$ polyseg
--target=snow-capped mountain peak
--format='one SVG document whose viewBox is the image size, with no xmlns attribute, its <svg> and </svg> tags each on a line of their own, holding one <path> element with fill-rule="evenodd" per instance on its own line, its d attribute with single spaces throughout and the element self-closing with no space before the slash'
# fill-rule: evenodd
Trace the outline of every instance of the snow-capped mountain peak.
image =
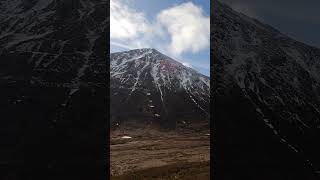
<svg viewBox="0 0 320 180">
<path fill-rule="evenodd" d="M 135 77 L 137 83 L 141 83 L 142 78 L 147 75 L 151 75 L 153 81 L 156 86 L 161 87 L 165 87 L 169 89 L 173 88 L 189 90 L 198 86 L 202 89 L 209 89 L 209 78 L 201 74 L 177 61 L 176 61 L 169 57 L 162 54 L 158 51 L 154 49 L 148 48 L 139 49 L 118 53 L 111 53 L 111 77 L 120 79 L 123 81 L 127 81 L 131 79 L 129 78 Z M 128 73 L 134 69 L 136 70 L 136 74 Z M 173 81 L 178 81 L 178 84 L 173 84 Z M 135 89 L 135 86 L 132 88 Z"/>
<path fill-rule="evenodd" d="M 172 94 L 183 94 L 183 96 L 187 98 L 188 103 L 193 105 L 195 109 L 199 109 L 202 113 L 209 114 L 209 86 L 210 82 L 209 78 L 199 73 L 192 69 L 152 48 L 145 48 L 141 49 L 136 49 L 124 52 L 110 53 L 110 69 L 111 87 L 117 95 L 118 91 L 127 91 L 123 95 L 125 98 L 124 102 L 130 101 L 131 96 L 137 96 L 138 94 L 150 92 L 154 95 L 154 98 L 159 100 L 160 105 L 158 105 L 160 109 L 166 109 L 168 105 L 170 107 L 169 98 Z"/>
</svg>

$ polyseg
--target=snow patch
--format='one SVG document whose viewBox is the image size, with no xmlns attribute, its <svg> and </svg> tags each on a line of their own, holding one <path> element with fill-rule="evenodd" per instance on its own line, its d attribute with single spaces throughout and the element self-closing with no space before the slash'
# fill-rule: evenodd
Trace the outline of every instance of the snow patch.
<svg viewBox="0 0 320 180">
<path fill-rule="evenodd" d="M 127 136 L 123 136 L 120 138 L 125 139 L 131 139 L 133 137 Z"/>
</svg>

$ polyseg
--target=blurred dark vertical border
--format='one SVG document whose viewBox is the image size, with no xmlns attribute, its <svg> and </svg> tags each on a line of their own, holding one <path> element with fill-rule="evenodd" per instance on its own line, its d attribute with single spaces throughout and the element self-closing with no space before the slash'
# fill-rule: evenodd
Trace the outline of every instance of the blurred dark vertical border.
<svg viewBox="0 0 320 180">
<path fill-rule="evenodd" d="M 294 63 L 298 59 L 287 57 L 285 50 L 281 50 L 280 46 L 286 46 L 293 51 L 299 50 L 306 54 L 313 51 L 319 53 L 319 49 L 314 48 L 284 36 L 278 37 L 279 33 L 270 26 L 248 18 L 235 12 L 231 8 L 216 0 L 211 0 L 211 52 L 210 56 L 211 60 L 211 170 L 211 179 L 220 180 L 249 179 L 256 180 L 271 179 L 276 180 L 281 179 L 306 179 L 310 180 L 319 179 L 319 171 L 315 171 L 319 163 L 318 143 L 315 143 L 319 134 L 319 128 L 313 124 L 318 124 L 318 112 L 315 113 L 313 123 L 310 117 L 312 113 L 306 105 L 301 105 L 289 99 L 299 96 L 298 102 L 305 102 L 310 103 L 315 99 L 314 92 L 310 92 L 300 95 L 298 89 L 287 84 L 285 76 L 302 78 L 300 83 L 304 84 L 301 89 L 313 83 L 310 79 L 304 79 L 303 76 L 312 77 L 309 71 Z M 263 78 L 267 79 L 272 90 L 280 95 L 264 93 L 259 94 L 259 99 L 255 91 L 251 91 L 248 85 L 241 86 L 233 81 L 241 71 L 227 71 L 230 64 L 235 65 L 233 58 L 237 58 L 245 51 L 258 52 L 251 62 L 265 62 L 259 68 L 263 69 Z M 281 116 L 285 113 L 300 114 L 301 110 L 310 116 L 300 115 L 299 121 L 310 123 L 310 127 L 300 130 L 300 126 L 290 122 L 289 118 Z M 265 41 L 254 48 L 247 48 L 254 43 L 244 38 L 249 36 L 254 32 L 260 30 L 257 39 L 261 38 Z M 281 106 L 276 106 L 277 103 L 266 103 L 265 98 L 275 99 L 280 97 L 288 101 Z M 237 41 L 236 33 L 231 33 L 236 30 L 244 40 L 242 46 L 236 47 L 232 41 Z M 303 58 L 308 63 L 315 63 L 319 56 L 312 55 Z M 290 71 L 286 74 L 287 69 L 292 68 L 290 63 L 295 64 L 293 70 L 300 69 L 304 73 L 297 73 Z M 253 83 L 261 89 L 268 89 L 253 80 L 249 80 L 248 84 Z M 250 73 L 255 72 L 249 68 L 243 68 L 241 72 Z M 243 59 L 243 66 L 249 66 L 251 60 Z M 274 73 L 274 68 L 279 72 L 273 77 L 268 75 Z M 255 23 L 260 24 L 263 28 L 259 29 Z M 278 89 L 286 89 L 282 92 L 273 89 Z M 291 107 L 293 106 L 297 106 L 300 110 Z M 284 56 L 275 53 L 282 52 Z M 275 64 L 284 61 L 281 65 Z M 261 50 L 266 54 L 260 53 Z M 312 94 L 311 98 L 307 97 Z"/>
<path fill-rule="evenodd" d="M 90 1 L 70 0 L 45 0 L 21 1 L 1 0 L 0 5 L 0 180 L 33 180 L 37 179 L 56 180 L 71 179 L 82 180 L 104 180 L 109 178 L 109 125 L 108 121 L 109 103 L 109 20 L 110 4 L 109 0 L 94 0 Z"/>
<path fill-rule="evenodd" d="M 110 171 L 110 120 L 111 122 L 110 117 L 110 0 L 108 0 L 107 7 L 108 22 L 107 25 L 107 30 L 106 34 L 108 35 L 106 41 L 104 42 L 108 43 L 106 45 L 107 54 L 106 63 L 106 73 L 107 73 L 105 77 L 106 77 L 107 83 L 106 90 L 107 94 L 106 103 L 106 120 L 104 125 L 104 129 L 106 136 L 105 144 L 103 145 L 105 149 L 105 160 L 104 162 L 106 167 L 105 175 L 108 177 L 105 179 L 110 179 L 111 172 Z"/>
<path fill-rule="evenodd" d="M 210 0 L 210 89 L 210 117 L 210 177 L 211 179 L 215 179 L 216 173 L 216 158 L 215 153 L 216 145 L 215 147 L 216 139 L 216 132 L 215 119 L 216 121 L 214 110 L 214 98 L 215 87 L 216 75 L 214 70 L 215 68 L 214 66 L 216 59 L 214 55 L 214 44 L 212 44 L 212 40 L 213 36 L 212 31 L 213 27 L 214 15 L 214 6 L 215 0 Z"/>
</svg>

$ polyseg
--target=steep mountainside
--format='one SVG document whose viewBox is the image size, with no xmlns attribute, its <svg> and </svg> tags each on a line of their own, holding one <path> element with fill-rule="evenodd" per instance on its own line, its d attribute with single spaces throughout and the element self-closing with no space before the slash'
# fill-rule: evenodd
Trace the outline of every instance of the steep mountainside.
<svg viewBox="0 0 320 180">
<path fill-rule="evenodd" d="M 144 119 L 157 119 L 167 125 L 175 125 L 178 120 L 182 120 L 186 123 L 193 121 L 208 120 L 209 114 L 209 78 L 201 74 L 162 54 L 156 50 L 147 48 L 145 49 L 139 49 L 123 52 L 115 53 L 111 53 L 110 69 L 111 87 L 111 116 L 113 125 L 129 119 L 141 118 Z"/>
<path fill-rule="evenodd" d="M 1 147 L 0 159 L 1 167 L 12 168 L 1 172 L 1 180 L 6 176 L 27 179 L 34 179 L 35 175 L 39 176 L 51 173 L 51 178 L 58 178 L 67 177 L 67 173 L 75 175 L 87 179 L 104 174 L 106 170 L 101 171 L 101 166 L 104 162 L 104 148 L 97 152 L 86 149 L 90 146 L 95 147 L 99 146 L 103 147 L 105 140 L 101 126 L 106 120 L 106 76 L 107 78 L 106 67 L 108 33 L 108 15 L 109 1 L 104 0 L 80 1 L 70 0 L 65 1 L 59 0 L 1 0 L 0 5 L 0 102 L 1 106 L 0 139 Z M 78 169 L 72 169 L 76 165 Z M 81 171 L 82 167 L 87 171 Z M 89 176 L 86 178 L 85 173 Z"/>
<path fill-rule="evenodd" d="M 288 37 L 271 27 L 237 12 L 222 3 L 214 2 L 211 44 L 212 42 L 214 78 L 213 97 L 214 101 L 213 112 L 217 120 L 215 126 L 218 138 L 216 143 L 217 151 L 217 167 L 221 161 L 232 162 L 221 166 L 222 170 L 229 171 L 225 179 L 242 177 L 248 179 L 315 179 L 320 169 L 320 147 L 319 142 L 320 134 L 320 49 L 303 44 Z M 219 150 L 219 145 L 224 148 Z"/>
</svg>

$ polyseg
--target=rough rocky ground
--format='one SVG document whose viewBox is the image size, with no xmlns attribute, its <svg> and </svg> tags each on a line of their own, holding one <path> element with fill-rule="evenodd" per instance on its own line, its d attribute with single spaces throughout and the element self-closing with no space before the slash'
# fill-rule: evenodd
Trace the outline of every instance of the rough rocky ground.
<svg viewBox="0 0 320 180">
<path fill-rule="evenodd" d="M 151 129 L 140 129 L 136 130 L 130 129 L 119 129 L 111 132 L 110 146 L 111 179 L 191 179 L 210 179 L 210 136 L 206 133 L 185 132 L 173 131 L 168 132 Z M 130 139 L 122 139 L 121 136 L 128 136 L 133 137 Z"/>
</svg>

